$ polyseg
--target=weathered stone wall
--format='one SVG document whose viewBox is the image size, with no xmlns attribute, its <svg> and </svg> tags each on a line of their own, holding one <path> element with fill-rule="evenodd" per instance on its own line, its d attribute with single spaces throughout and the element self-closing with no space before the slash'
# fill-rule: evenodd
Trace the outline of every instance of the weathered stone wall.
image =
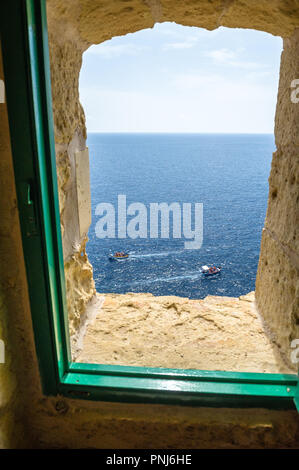
<svg viewBox="0 0 299 470">
<path fill-rule="evenodd" d="M 65 38 L 66 28 L 69 39 L 74 32 L 77 36 L 72 38 L 77 44 L 81 43 L 85 47 L 94 43 L 98 43 L 116 36 L 134 32 L 146 28 L 152 27 L 155 22 L 172 21 L 183 25 L 200 27 L 212 30 L 221 26 L 236 28 L 248 28 L 260 30 L 284 37 L 290 36 L 299 24 L 299 6 L 297 0 L 275 0 L 271 1 L 265 0 L 200 0 L 189 0 L 182 2 L 178 0 L 116 0 L 112 2 L 108 0 L 48 0 L 48 12 L 50 20 L 55 19 L 57 31 Z"/>
<path fill-rule="evenodd" d="M 95 290 L 92 267 L 88 260 L 85 250 L 87 239 L 87 234 L 81 235 L 79 229 L 78 202 L 77 195 L 75 153 L 84 150 L 86 146 L 86 133 L 84 112 L 79 101 L 79 75 L 84 47 L 80 41 L 75 40 L 75 34 L 71 26 L 61 24 L 58 17 L 53 17 L 49 13 L 49 20 L 50 27 L 49 34 L 53 106 L 56 154 L 61 226 L 65 267 L 67 302 L 69 316 L 70 334 L 74 335 L 80 324 L 80 318 L 89 302 L 95 294 Z"/>
<path fill-rule="evenodd" d="M 34 344 L 15 192 L 7 119 L 2 103 L 0 109 L 0 180 L 2 195 L 0 202 L 1 225 L 0 230 L 0 289 L 0 338 L 5 340 L 7 362 L 0 366 L 0 447 L 17 447 L 21 446 L 83 448 L 178 448 L 299 447 L 299 426 L 297 412 L 289 411 L 196 408 L 175 406 L 91 402 L 42 396 Z M 56 20 L 49 24 L 53 29 L 50 35 L 52 58 L 52 71 L 57 157 L 60 162 L 60 190 L 63 209 L 67 195 L 62 184 L 71 184 L 68 176 L 73 142 L 82 139 L 77 145 L 80 151 L 85 145 L 84 117 L 78 101 L 78 78 L 82 52 L 89 44 L 89 21 L 93 24 L 90 41 L 99 42 L 112 36 L 151 26 L 156 19 L 170 20 L 212 28 L 220 24 L 233 27 L 253 27 L 284 36 L 291 36 L 295 27 L 299 26 L 298 3 L 294 1 L 196 1 L 163 1 L 162 5 L 156 0 L 122 1 L 48 0 L 49 7 Z M 282 97 L 290 91 L 288 77 L 292 70 L 291 62 L 295 60 L 294 39 L 291 39 L 284 60 L 285 82 L 281 81 L 280 96 L 287 108 L 277 116 L 279 143 L 276 161 L 279 173 L 288 172 L 287 182 L 280 178 L 275 204 L 283 197 L 287 200 L 288 192 L 279 193 L 279 187 L 292 188 L 293 178 L 286 168 L 293 168 L 290 156 L 299 157 L 294 144 L 299 134 L 283 124 L 285 116 L 295 120 L 295 111 Z M 258 281 L 261 287 L 269 285 L 269 318 L 272 295 L 281 305 L 279 313 L 283 319 L 284 306 L 296 293 L 291 288 L 289 294 L 278 298 L 273 288 L 274 256 L 280 256 L 283 267 L 281 278 L 288 278 L 287 263 L 293 256 L 286 257 L 285 252 L 290 253 L 292 238 L 287 238 L 278 230 L 291 221 L 294 199 L 291 191 L 290 204 L 286 204 L 286 210 L 281 206 L 281 219 L 285 222 L 279 225 L 276 215 L 276 225 L 267 226 L 276 236 L 264 235 L 262 251 L 266 253 L 265 246 L 268 242 L 271 271 L 267 279 L 267 270 L 260 266 Z M 70 257 L 71 265 L 80 260 L 79 249 Z M 87 297 L 93 293 L 87 281 Z M 270 203 L 267 219 L 270 225 Z M 283 83 L 287 83 L 287 91 L 283 91 Z M 92 282 L 91 269 L 87 277 Z M 78 315 L 83 305 L 76 307 Z M 280 159 L 280 155 L 287 155 L 286 159 Z M 275 173 L 272 178 L 275 190 Z M 79 283 L 82 275 L 77 273 Z M 263 262 L 269 262 L 266 255 Z M 89 271 L 86 260 L 84 266 Z"/>
<path fill-rule="evenodd" d="M 281 60 L 281 67 L 275 125 L 275 135 L 277 151 L 274 153 L 269 181 L 269 193 L 267 213 L 262 238 L 260 259 L 256 283 L 256 291 L 257 305 L 274 340 L 288 361 L 290 361 L 290 344 L 293 339 L 299 338 L 299 104 L 291 101 L 291 95 L 294 90 L 291 86 L 292 81 L 299 78 L 299 29 L 291 37 L 284 40 L 284 47 Z"/>
<path fill-rule="evenodd" d="M 26 445 L 28 435 L 25 431 L 24 424 L 26 420 L 24 416 L 20 380 L 23 367 L 26 362 L 33 364 L 32 350 L 28 349 L 25 336 L 32 340 L 32 331 L 25 328 L 22 321 L 19 322 L 20 316 L 25 315 L 30 319 L 30 312 L 27 294 L 27 288 L 23 257 L 14 179 L 6 103 L 0 103 L 0 185 L 2 194 L 0 200 L 0 338 L 5 344 L 5 362 L 0 364 L 0 448 L 12 448 Z M 2 63 L 1 43 L 0 46 L 0 79 L 4 79 Z"/>
</svg>

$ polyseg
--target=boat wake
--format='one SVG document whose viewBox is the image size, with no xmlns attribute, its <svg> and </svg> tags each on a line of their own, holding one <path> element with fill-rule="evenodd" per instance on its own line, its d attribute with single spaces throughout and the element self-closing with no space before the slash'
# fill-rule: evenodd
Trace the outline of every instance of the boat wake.
<svg viewBox="0 0 299 470">
<path fill-rule="evenodd" d="M 157 253 L 139 254 L 140 253 L 130 252 L 130 258 L 133 259 L 145 258 L 160 257 L 166 257 L 170 255 L 179 254 L 183 253 L 183 251 L 181 250 L 179 251 L 172 251 Z"/>
<path fill-rule="evenodd" d="M 136 285 L 145 284 L 145 285 L 160 282 L 165 282 L 182 281 L 186 279 L 196 280 L 197 279 L 202 279 L 203 277 L 201 272 L 192 273 L 176 276 L 163 277 L 159 277 L 152 279 L 146 279 L 142 280 L 132 283 L 132 285 Z"/>
</svg>

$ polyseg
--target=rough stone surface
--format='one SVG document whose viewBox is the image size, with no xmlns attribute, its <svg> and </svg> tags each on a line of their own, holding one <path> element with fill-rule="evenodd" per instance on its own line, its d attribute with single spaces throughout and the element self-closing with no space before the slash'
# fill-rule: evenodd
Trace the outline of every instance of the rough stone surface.
<svg viewBox="0 0 299 470">
<path fill-rule="evenodd" d="M 83 405 L 73 400 L 56 399 L 40 402 L 40 411 L 38 415 L 33 416 L 31 423 L 37 433 L 37 440 L 35 445 L 42 448 L 77 448 L 130 449 L 211 449 L 224 448 L 228 449 L 245 448 L 298 448 L 299 436 L 299 422 L 295 411 L 278 411 L 258 409 L 239 409 L 186 407 L 161 405 L 92 403 L 85 402 Z"/>
<path fill-rule="evenodd" d="M 0 203 L 1 224 L 0 229 L 0 299 L 0 337 L 6 341 L 7 363 L 0 366 L 0 447 L 87 448 L 249 448 L 298 447 L 299 437 L 299 421 L 296 411 L 277 411 L 261 409 L 225 409 L 199 408 L 177 406 L 92 402 L 59 397 L 45 397 L 42 393 L 34 344 L 15 192 L 7 119 L 3 113 L 5 107 L 0 104 L 0 181 L 2 192 Z M 88 13 L 98 28 L 99 41 L 115 35 L 119 30 L 123 34 L 151 25 L 161 14 L 161 5 L 158 1 L 148 0 L 136 2 L 141 10 L 140 17 L 127 16 L 125 21 L 122 15 L 93 19 L 93 8 L 116 8 L 122 4 L 124 8 L 134 6 L 135 2 L 105 1 L 89 1 L 89 14 L 86 10 L 87 2 L 76 0 L 48 0 L 54 19 L 50 33 L 52 56 L 52 80 L 57 81 L 53 89 L 56 133 L 56 142 L 64 146 L 66 151 L 76 132 L 84 136 L 84 116 L 78 101 L 78 76 L 82 52 L 88 45 L 79 30 L 88 30 L 88 20 L 84 29 L 80 23 Z M 214 21 L 212 7 L 217 7 L 218 22 L 222 15 L 226 25 L 237 27 L 258 27 L 263 30 L 284 36 L 291 36 L 295 25 L 298 26 L 298 1 L 247 1 L 223 2 L 222 12 L 218 2 L 168 2 L 172 15 L 184 5 L 189 5 L 193 12 L 189 19 L 193 21 L 194 9 L 206 5 L 206 10 L 199 10 L 194 21 L 199 27 Z M 260 297 L 269 278 L 269 286 L 261 300 L 268 298 L 268 317 L 271 322 L 271 298 L 277 299 L 273 285 L 275 278 L 260 265 L 258 287 Z M 291 146 L 297 136 L 290 126 L 294 124 L 294 119 L 285 122 L 282 111 L 277 119 L 276 134 L 286 136 Z M 281 73 L 285 75 L 285 84 L 294 75 L 292 67 L 283 66 Z M 288 113 L 288 101 L 280 84 L 279 109 L 284 102 Z M 283 276 L 288 276 L 290 256 L 282 260 Z M 285 209 L 288 213 L 293 214 L 294 199 L 290 199 Z M 288 51 L 289 60 L 294 61 L 299 56 Z M 61 168 L 63 182 L 67 177 L 68 169 Z M 279 250 L 275 248 L 272 265 L 269 269 L 275 269 L 275 255 Z M 294 52 L 294 39 L 290 39 L 290 46 Z M 58 158 L 71 158 L 65 154 L 59 154 Z M 278 317 L 285 310 L 282 304 Z M 279 152 L 287 150 L 280 145 Z M 261 254 L 261 263 L 267 260 Z M 273 232 L 278 230 L 279 219 Z M 162 2 L 164 13 L 167 4 Z M 292 51 L 286 43 L 285 50 Z"/>
<path fill-rule="evenodd" d="M 256 283 L 256 296 L 258 308 L 272 337 L 280 348 L 282 353 L 286 358 L 290 358 L 290 344 L 293 339 L 299 338 L 299 239 L 298 235 L 299 221 L 299 103 L 292 102 L 291 97 L 292 90 L 291 85 L 293 80 L 299 77 L 299 29 L 291 37 L 284 40 L 284 49 L 282 55 L 277 107 L 275 121 L 275 135 L 277 150 L 273 156 L 269 184 L 269 191 L 268 206 L 262 240 L 260 257 Z"/>
<path fill-rule="evenodd" d="M 276 151 L 273 156 L 271 172 L 269 180 L 269 198 L 265 226 L 269 233 L 274 234 L 287 252 L 292 261 L 295 266 L 299 267 L 299 161 L 298 147 L 292 146 L 288 146 L 282 150 Z M 298 115 L 298 123 L 299 121 L 299 113 Z"/>
<path fill-rule="evenodd" d="M 263 233 L 261 247 L 261 254 L 256 283 L 257 304 L 259 309 L 262 313 L 266 328 L 272 341 L 280 348 L 281 353 L 287 362 L 291 365 L 291 341 L 299 337 L 299 330 L 298 326 L 299 314 L 299 274 L 298 269 L 292 265 L 289 258 L 283 250 L 278 242 L 271 237 L 265 229 Z"/>
<path fill-rule="evenodd" d="M 83 245 L 79 247 L 79 250 L 72 255 L 65 263 L 65 273 L 67 297 L 67 304 L 69 315 L 69 327 L 71 336 L 75 334 L 79 326 L 81 316 L 85 311 L 86 307 L 95 293 L 95 289 L 92 274 L 92 267 L 88 260 L 85 248 L 86 241 L 84 241 Z"/>
<path fill-rule="evenodd" d="M 0 199 L 0 327 L 0 340 L 4 341 L 5 349 L 5 364 L 0 363 L 0 448 L 10 448 L 26 446 L 30 441 L 30 432 L 26 432 L 21 382 L 20 377 L 26 364 L 34 364 L 32 347 L 28 348 L 27 340 L 32 341 L 32 329 L 26 329 L 23 324 L 25 315 L 30 319 L 30 312 L 28 305 L 27 285 L 23 259 L 16 194 L 14 182 L 14 178 L 7 111 L 6 103 L 0 103 L 0 186 L 2 190 L 2 195 Z M 2 64 L 2 54 L 0 45 L 0 79 L 4 79 Z M 25 331 L 29 339 L 24 339 Z M 22 322 L 18 316 L 20 312 L 22 317 Z"/>
<path fill-rule="evenodd" d="M 299 69 L 299 60 L 298 56 L 299 44 L 299 29 L 298 29 L 289 37 L 284 39 L 283 44 L 283 50 L 281 60 L 280 74 L 275 121 L 275 138 L 277 149 L 280 151 L 286 150 L 286 152 L 296 149 L 298 152 L 299 140 L 299 114 L 298 103 L 293 102 L 291 99 L 291 94 L 294 89 L 291 85 L 294 79 L 298 79 Z"/>
<path fill-rule="evenodd" d="M 235 28 L 248 28 L 260 30 L 284 37 L 290 36 L 299 24 L 299 6 L 297 0 L 275 0 L 270 2 L 266 0 L 201 0 L 188 0 L 183 2 L 171 0 L 116 0 L 112 2 L 108 0 L 48 0 L 47 4 L 50 18 L 60 22 L 61 32 L 65 35 L 66 27 L 68 36 L 75 29 L 77 33 L 76 40 L 86 44 L 99 43 L 115 36 L 122 35 L 151 27 L 157 22 L 171 21 L 188 26 L 196 26 L 211 30 L 223 26 Z M 59 31 L 60 26 L 56 26 Z"/>
<path fill-rule="evenodd" d="M 254 307 L 254 292 L 239 298 L 209 296 L 202 300 L 193 300 L 172 296 L 154 296 L 150 294 L 138 294 L 132 293 L 125 295 L 113 294 L 105 295 L 103 306 L 97 309 L 97 315 L 87 327 L 82 350 L 77 358 L 77 362 L 115 364 L 122 365 L 235 371 L 277 373 L 294 373 L 297 369 L 290 370 L 280 356 L 279 350 L 266 335 L 261 321 Z"/>
<path fill-rule="evenodd" d="M 53 17 L 53 10 L 49 9 L 48 13 L 51 77 L 55 139 L 61 227 L 65 265 L 66 291 L 70 329 L 71 335 L 75 334 L 76 326 L 88 303 L 95 294 L 95 290 L 92 267 L 88 260 L 85 250 L 87 239 L 87 234 L 80 235 L 77 196 L 75 152 L 85 150 L 86 133 L 84 112 L 79 100 L 79 75 L 84 47 L 78 37 L 78 33 L 73 25 L 69 21 L 65 22 L 58 16 L 60 10 L 57 6 Z"/>
</svg>

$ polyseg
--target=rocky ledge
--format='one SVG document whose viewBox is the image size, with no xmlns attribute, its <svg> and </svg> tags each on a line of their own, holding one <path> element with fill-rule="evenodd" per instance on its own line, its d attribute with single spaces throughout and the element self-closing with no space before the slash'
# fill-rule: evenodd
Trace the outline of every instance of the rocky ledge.
<svg viewBox="0 0 299 470">
<path fill-rule="evenodd" d="M 92 305 L 82 330 L 75 361 L 93 363 L 176 368 L 277 373 L 292 373 L 281 357 L 279 349 L 267 335 L 255 307 L 255 296 L 252 292 L 239 298 L 209 296 L 202 300 L 194 300 L 173 296 L 156 296 L 147 293 L 109 294 L 97 294 L 97 302 Z"/>
</svg>

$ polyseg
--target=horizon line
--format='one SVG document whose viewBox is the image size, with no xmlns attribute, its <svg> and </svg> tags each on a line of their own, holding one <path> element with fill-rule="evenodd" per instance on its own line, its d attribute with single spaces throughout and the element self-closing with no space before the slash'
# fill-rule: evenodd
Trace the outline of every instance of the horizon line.
<svg viewBox="0 0 299 470">
<path fill-rule="evenodd" d="M 163 131 L 87 131 L 87 134 L 173 134 L 175 135 L 180 134 L 184 135 L 188 134 L 192 135 L 197 134 L 204 135 L 208 134 L 213 135 L 274 135 L 274 131 L 272 132 L 183 132 Z"/>
</svg>

